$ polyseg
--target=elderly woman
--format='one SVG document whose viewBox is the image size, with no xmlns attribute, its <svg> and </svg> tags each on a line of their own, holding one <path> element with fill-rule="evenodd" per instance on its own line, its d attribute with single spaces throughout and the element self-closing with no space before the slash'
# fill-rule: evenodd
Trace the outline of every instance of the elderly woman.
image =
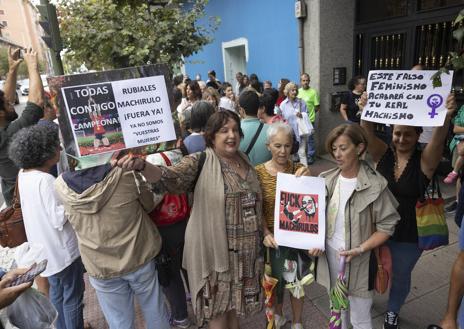
<svg viewBox="0 0 464 329">
<path fill-rule="evenodd" d="M 291 153 L 293 142 L 293 129 L 288 125 L 281 122 L 277 122 L 269 126 L 267 133 L 267 147 L 270 151 L 272 155 L 272 159 L 255 167 L 256 169 L 263 193 L 263 217 L 264 245 L 270 249 L 270 261 L 272 269 L 272 277 L 277 278 L 279 280 L 275 289 L 277 300 L 275 307 L 275 325 L 277 329 L 283 327 L 287 321 L 283 315 L 282 311 L 285 282 L 282 275 L 285 259 L 293 260 L 297 260 L 297 253 L 295 249 L 278 246 L 273 236 L 275 199 L 277 175 L 280 171 L 282 173 L 293 174 L 297 176 L 310 175 L 310 170 L 301 164 L 294 164 L 291 160 Z M 290 295 L 293 314 L 293 321 L 292 328 L 298 329 L 302 328 L 302 313 L 304 298 L 298 299 Z"/>
<path fill-rule="evenodd" d="M 24 128 L 16 134 L 9 147 L 9 156 L 21 170 L 18 176 L 17 186 L 19 191 L 24 224 L 28 242 L 42 245 L 44 252 L 43 256 L 48 260 L 47 269 L 40 275 L 48 279 L 50 286 L 49 297 L 58 312 L 58 318 L 56 324 L 57 329 L 83 328 L 83 296 L 84 290 L 83 269 L 75 233 L 65 214 L 64 208 L 57 196 L 54 187 L 55 177 L 49 174 L 51 168 L 57 164 L 60 158 L 60 145 L 57 128 L 50 125 L 37 125 L 29 128 Z"/>
<path fill-rule="evenodd" d="M 415 206 L 419 198 L 423 196 L 425 188 L 429 183 L 442 157 L 444 142 L 448 132 L 450 121 L 456 108 L 454 96 L 450 95 L 447 99 L 446 104 L 447 112 L 445 121 L 442 126 L 434 128 L 430 143 L 421 152 L 418 143 L 419 138 L 422 131 L 421 127 L 394 125 L 391 145 L 387 145 L 374 134 L 373 122 L 361 121 L 362 126 L 366 132 L 369 143 L 368 151 L 377 166 L 377 170 L 388 180 L 388 186 L 399 203 L 398 211 L 401 217 L 393 236 L 388 243 L 392 256 L 392 267 L 393 273 L 387 312 L 384 317 L 384 329 L 398 329 L 398 316 L 400 309 L 409 293 L 411 285 L 411 273 L 422 252 L 418 247 L 418 238 Z M 366 93 L 360 103 L 361 109 L 367 101 Z"/>
<path fill-rule="evenodd" d="M 293 129 L 299 143 L 298 155 L 301 163 L 306 166 L 308 165 L 307 142 L 309 134 L 312 133 L 313 127 L 309 120 L 307 108 L 305 102 L 297 97 L 298 91 L 297 84 L 290 82 L 285 86 L 284 93 L 288 97 L 280 103 L 280 108 L 282 116 L 289 124 Z"/>
<path fill-rule="evenodd" d="M 146 162 L 142 159 L 128 156 L 121 158 L 118 163 L 122 168 L 140 170 L 150 183 L 159 182 L 160 188 L 172 193 L 194 192 L 194 202 L 190 218 L 186 228 L 183 267 L 187 270 L 193 308 L 199 326 L 207 319 L 210 328 L 239 328 L 237 315 L 246 316 L 262 309 L 262 292 L 260 286 L 260 280 L 263 273 L 262 239 L 261 190 L 256 173 L 245 155 L 239 151 L 240 139 L 243 135 L 240 126 L 239 116 L 230 111 L 221 111 L 213 114 L 208 121 L 205 130 L 206 151 L 187 156 L 177 165 L 170 167 L 155 166 Z"/>
<path fill-rule="evenodd" d="M 321 174 L 326 183 L 328 204 L 326 212 L 326 246 L 324 255 L 320 250 L 309 250 L 310 255 L 318 256 L 317 273 L 316 279 L 328 289 L 334 287 L 339 269 L 339 256 L 346 256 L 347 265 L 345 274 L 347 278 L 350 304 L 349 311 L 349 318 L 354 329 L 372 329 L 371 312 L 373 289 L 369 284 L 372 274 L 369 270 L 372 250 L 386 242 L 393 233 L 399 216 L 396 210 L 397 203 L 388 188 L 386 180 L 366 163 L 361 158 L 368 146 L 366 135 L 359 125 L 344 124 L 337 127 L 330 132 L 326 141 L 326 149 L 333 156 L 337 163 L 337 167 Z M 348 315 L 346 311 L 342 315 L 344 329 L 349 327 Z"/>
</svg>

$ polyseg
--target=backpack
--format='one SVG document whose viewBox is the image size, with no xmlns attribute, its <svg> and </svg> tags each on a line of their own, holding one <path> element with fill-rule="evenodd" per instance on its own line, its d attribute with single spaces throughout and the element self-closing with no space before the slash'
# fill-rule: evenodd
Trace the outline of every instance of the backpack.
<svg viewBox="0 0 464 329">
<path fill-rule="evenodd" d="M 171 194 L 167 193 L 163 198 L 159 205 L 151 212 L 148 214 L 157 227 L 169 226 L 187 219 L 190 213 L 190 209 L 188 201 L 188 197 L 186 193 L 178 194 Z M 197 171 L 197 175 L 194 182 L 195 185 L 201 172 L 206 156 L 206 152 L 201 152 L 199 160 L 199 168 Z M 160 154 L 167 166 L 171 166 L 172 164 L 168 157 L 162 152 Z"/>
</svg>

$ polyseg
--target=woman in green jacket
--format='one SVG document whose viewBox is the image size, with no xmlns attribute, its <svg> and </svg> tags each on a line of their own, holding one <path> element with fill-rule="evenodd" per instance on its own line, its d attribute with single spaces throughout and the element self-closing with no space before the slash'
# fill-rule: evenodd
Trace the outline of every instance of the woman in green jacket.
<svg viewBox="0 0 464 329">
<path fill-rule="evenodd" d="M 350 305 L 349 312 L 342 312 L 342 322 L 344 327 L 351 323 L 354 329 L 372 329 L 370 312 L 372 304 L 373 287 L 369 285 L 369 277 L 375 275 L 369 271 L 369 266 L 372 250 L 386 242 L 393 233 L 399 216 L 396 210 L 397 203 L 388 189 L 386 180 L 366 163 L 361 158 L 367 148 L 367 141 L 364 131 L 358 125 L 344 124 L 337 127 L 330 132 L 326 141 L 327 151 L 333 156 L 337 163 L 337 167 L 321 174 L 326 182 L 327 195 L 326 226 L 326 247 L 324 252 L 317 249 L 309 250 L 309 255 L 318 256 L 316 280 L 328 289 L 334 286 L 337 278 L 339 260 L 339 256 L 345 256 L 347 263 L 345 275 L 348 285 Z"/>
</svg>

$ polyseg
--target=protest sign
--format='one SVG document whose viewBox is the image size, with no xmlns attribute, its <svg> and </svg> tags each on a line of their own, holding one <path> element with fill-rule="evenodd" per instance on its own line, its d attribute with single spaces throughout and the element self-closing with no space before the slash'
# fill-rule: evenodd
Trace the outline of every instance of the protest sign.
<svg viewBox="0 0 464 329">
<path fill-rule="evenodd" d="M 290 174 L 278 173 L 277 177 L 275 210 L 274 215 L 274 237 L 279 246 L 280 245 L 300 249 L 308 249 L 315 248 L 325 250 L 325 196 L 326 192 L 324 179 L 320 178 L 303 176 L 299 177 Z"/>
<path fill-rule="evenodd" d="M 163 65 L 150 65 L 150 66 L 66 76 L 54 77 L 49 79 L 49 84 L 52 97 L 56 98 L 55 103 L 59 109 L 59 122 L 67 153 L 75 157 L 80 157 L 111 152 L 131 148 L 140 148 L 176 139 L 170 105 L 170 90 L 169 69 Z"/>
<path fill-rule="evenodd" d="M 442 126 L 444 122 L 446 114 L 446 99 L 451 90 L 452 86 L 453 70 L 448 74 L 441 74 L 442 87 L 433 87 L 431 76 L 437 71 L 431 70 L 396 70 L 382 71 L 376 70 L 369 72 L 367 86 L 368 101 L 362 113 L 361 119 L 363 120 L 387 124 L 395 124 L 415 126 Z"/>
</svg>

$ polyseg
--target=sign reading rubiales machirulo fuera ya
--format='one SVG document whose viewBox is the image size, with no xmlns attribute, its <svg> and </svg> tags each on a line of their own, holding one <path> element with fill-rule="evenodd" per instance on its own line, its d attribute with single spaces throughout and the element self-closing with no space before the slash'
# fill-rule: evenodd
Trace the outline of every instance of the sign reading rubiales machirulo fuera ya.
<svg viewBox="0 0 464 329">
<path fill-rule="evenodd" d="M 59 108 L 59 123 L 67 153 L 77 158 L 132 148 L 142 148 L 146 146 L 176 140 L 176 135 L 171 114 L 170 97 L 171 99 L 169 71 L 166 65 L 150 65 L 146 66 L 107 71 L 55 77 L 49 78 L 49 84 L 52 98 L 56 98 L 54 102 Z"/>
</svg>

